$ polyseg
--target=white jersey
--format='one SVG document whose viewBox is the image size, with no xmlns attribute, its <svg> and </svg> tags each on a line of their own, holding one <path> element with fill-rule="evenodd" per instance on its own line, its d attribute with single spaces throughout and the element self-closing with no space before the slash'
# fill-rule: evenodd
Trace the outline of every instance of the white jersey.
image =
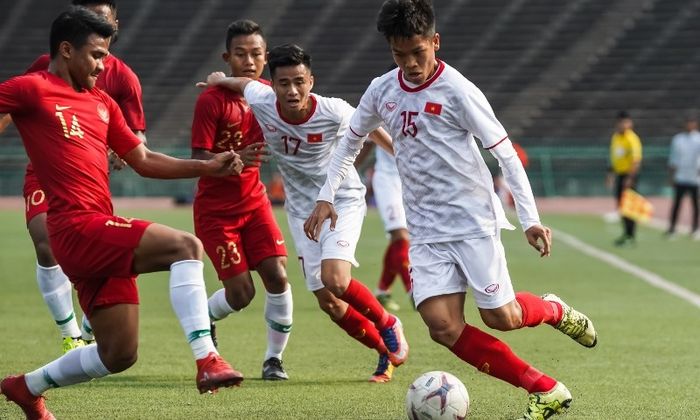
<svg viewBox="0 0 700 420">
<path fill-rule="evenodd" d="M 700 176 L 700 134 L 697 130 L 690 132 L 685 132 L 677 134 L 672 138 L 671 149 L 669 159 L 669 165 L 675 168 L 674 182 L 678 184 L 698 185 Z"/>
<path fill-rule="evenodd" d="M 494 115 L 488 102 L 481 91 L 456 70 L 440 61 L 434 75 L 420 86 L 412 86 L 404 80 L 402 71 L 395 69 L 374 80 L 364 94 L 350 122 L 349 132 L 340 147 L 329 171 L 329 181 L 318 198 L 332 202 L 337 182 L 343 177 L 348 162 L 358 148 L 357 139 L 384 123 L 392 137 L 398 169 L 402 180 L 404 205 L 412 244 L 453 241 L 495 235 L 500 228 L 513 228 L 507 221 L 502 205 L 495 194 L 491 175 L 481 155 L 475 137 L 488 149 L 503 143 L 501 147 L 492 150 L 498 159 L 514 192 L 520 221 L 524 229 L 540 223 L 529 182 L 504 129 Z"/>
<path fill-rule="evenodd" d="M 313 103 L 313 110 L 307 120 L 300 123 L 293 123 L 285 120 L 278 111 L 276 97 L 271 87 L 258 82 L 250 82 L 245 87 L 244 96 L 260 125 L 270 152 L 277 162 L 279 170 L 282 176 L 286 195 L 285 208 L 290 215 L 301 218 L 307 218 L 314 209 L 319 191 L 326 181 L 327 169 L 335 149 L 346 130 L 354 108 L 342 99 L 322 97 L 311 93 L 310 99 Z M 352 169 L 338 190 L 338 207 L 349 205 L 364 205 L 365 189 L 356 171 Z"/>
<path fill-rule="evenodd" d="M 380 172 L 392 175 L 399 176 L 398 169 L 396 163 L 395 157 L 390 154 L 380 147 L 375 147 L 375 163 L 374 168 L 375 172 Z"/>
</svg>

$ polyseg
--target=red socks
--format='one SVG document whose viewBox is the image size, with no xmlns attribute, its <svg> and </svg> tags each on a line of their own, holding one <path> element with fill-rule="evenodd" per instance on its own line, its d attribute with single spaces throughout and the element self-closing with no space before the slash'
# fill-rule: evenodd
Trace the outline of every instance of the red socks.
<svg viewBox="0 0 700 420">
<path fill-rule="evenodd" d="M 390 243 L 384 255 L 384 264 L 381 277 L 379 282 L 378 289 L 386 292 L 392 284 L 396 275 L 400 275 L 406 291 L 410 291 L 412 286 L 409 271 L 409 259 L 408 255 L 409 247 L 409 242 L 403 238 Z"/>
<path fill-rule="evenodd" d="M 393 325 L 395 321 L 395 317 L 389 315 L 369 289 L 362 283 L 352 278 L 347 289 L 339 298 L 346 302 L 358 312 L 365 317 L 374 323 L 377 329 L 381 330 Z"/>
<path fill-rule="evenodd" d="M 470 325 L 466 325 L 461 335 L 450 350 L 461 359 L 483 372 L 516 386 L 526 389 L 528 393 L 549 391 L 556 385 L 556 381 L 540 372 L 516 356 L 505 343 L 490 335 Z"/>
<path fill-rule="evenodd" d="M 381 353 L 386 353 L 386 348 L 380 335 L 373 323 L 363 316 L 350 306 L 348 306 L 347 310 L 342 319 L 333 322 L 335 322 L 349 335 L 369 348 L 374 349 Z"/>
<path fill-rule="evenodd" d="M 522 309 L 522 323 L 521 327 L 534 327 L 546 323 L 554 326 L 560 322 L 563 315 L 563 311 L 561 305 L 556 302 L 545 301 L 540 297 L 527 292 L 518 292 L 515 297 Z"/>
</svg>

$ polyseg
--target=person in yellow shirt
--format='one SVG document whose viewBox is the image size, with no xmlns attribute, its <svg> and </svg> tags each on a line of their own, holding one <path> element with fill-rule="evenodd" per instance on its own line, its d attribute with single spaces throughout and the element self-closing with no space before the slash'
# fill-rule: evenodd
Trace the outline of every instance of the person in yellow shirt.
<svg viewBox="0 0 700 420">
<path fill-rule="evenodd" d="M 640 139 L 633 130 L 633 122 L 628 112 L 622 111 L 617 116 L 615 131 L 612 135 L 610 149 L 610 166 L 607 181 L 609 188 L 613 187 L 619 209 L 620 201 L 623 191 L 628 188 L 635 189 L 642 160 L 642 147 Z M 621 246 L 635 244 L 636 223 L 633 219 L 623 216 L 622 220 L 624 230 L 622 236 L 615 240 L 614 245 Z"/>
</svg>

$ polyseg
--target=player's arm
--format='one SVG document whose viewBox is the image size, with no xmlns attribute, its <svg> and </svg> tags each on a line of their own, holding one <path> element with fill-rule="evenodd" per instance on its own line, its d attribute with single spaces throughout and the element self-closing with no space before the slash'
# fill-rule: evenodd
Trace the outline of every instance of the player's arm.
<svg viewBox="0 0 700 420">
<path fill-rule="evenodd" d="M 207 78 L 205 82 L 198 82 L 195 86 L 202 88 L 214 86 L 218 86 L 226 88 L 238 93 L 243 94 L 245 88 L 248 83 L 253 82 L 253 80 L 245 77 L 228 77 L 222 72 L 212 72 Z"/>
<path fill-rule="evenodd" d="M 356 168 L 360 168 L 374 150 L 375 144 L 374 142 L 365 142 L 361 150 L 355 160 L 354 165 Z"/>
<path fill-rule="evenodd" d="M 388 153 L 393 156 L 394 154 L 393 143 L 392 139 L 388 133 L 381 127 L 369 133 L 368 137 L 374 143 L 383 149 Z"/>
<path fill-rule="evenodd" d="M 502 171 L 506 182 L 509 186 L 514 199 L 519 220 L 530 245 L 540 252 L 540 256 L 549 256 L 551 248 L 551 229 L 541 224 L 534 197 L 531 187 L 522 163 L 509 139 L 506 138 L 488 149 L 497 160 Z"/>
<path fill-rule="evenodd" d="M 0 134 L 6 130 L 6 129 L 12 121 L 11 115 L 9 114 L 0 114 Z"/>
<path fill-rule="evenodd" d="M 145 145 L 139 144 L 121 157 L 140 175 L 149 178 L 169 179 L 184 178 L 192 178 L 202 176 L 227 176 L 240 173 L 243 167 L 243 163 L 235 152 L 229 151 L 216 154 L 210 159 L 206 160 L 190 159 L 180 159 L 149 150 Z"/>
</svg>

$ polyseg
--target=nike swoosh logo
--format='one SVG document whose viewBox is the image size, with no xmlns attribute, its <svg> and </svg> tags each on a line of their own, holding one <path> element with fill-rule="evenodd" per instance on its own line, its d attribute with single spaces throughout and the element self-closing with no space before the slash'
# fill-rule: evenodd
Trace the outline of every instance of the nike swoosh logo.
<svg viewBox="0 0 700 420">
<path fill-rule="evenodd" d="M 227 128 L 232 128 L 237 126 L 240 125 L 240 122 L 235 122 L 237 123 L 227 123 Z"/>
<path fill-rule="evenodd" d="M 281 245 L 285 243 L 285 240 L 276 240 L 276 244 L 279 245 Z"/>
<path fill-rule="evenodd" d="M 55 106 L 56 111 L 61 111 L 66 110 L 71 108 L 71 106 L 59 106 L 57 103 Z"/>
</svg>

